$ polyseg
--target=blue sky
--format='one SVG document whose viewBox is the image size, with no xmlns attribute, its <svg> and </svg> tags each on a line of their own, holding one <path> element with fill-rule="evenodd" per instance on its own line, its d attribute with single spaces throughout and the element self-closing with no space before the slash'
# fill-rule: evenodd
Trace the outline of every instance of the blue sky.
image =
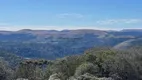
<svg viewBox="0 0 142 80">
<path fill-rule="evenodd" d="M 128 29 L 133 28 L 142 29 L 142 0 L 0 0 L 0 30 L 17 30 L 26 28 L 33 29 L 55 29 L 59 30 L 66 29 L 83 29 L 81 28 L 88 29 L 104 29 L 108 30 L 112 29 L 113 30 Z"/>
</svg>

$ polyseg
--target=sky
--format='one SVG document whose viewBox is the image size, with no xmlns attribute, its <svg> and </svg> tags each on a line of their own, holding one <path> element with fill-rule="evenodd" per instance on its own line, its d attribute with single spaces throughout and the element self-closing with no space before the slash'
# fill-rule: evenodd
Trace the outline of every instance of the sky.
<svg viewBox="0 0 142 80">
<path fill-rule="evenodd" d="M 53 29 L 57 30 L 70 29 L 93 29 L 108 30 L 112 30 L 131 29 L 142 29 L 142 0 L 0 0 L 0 30 L 10 30 L 29 29 L 42 29 L 46 30 Z"/>
</svg>

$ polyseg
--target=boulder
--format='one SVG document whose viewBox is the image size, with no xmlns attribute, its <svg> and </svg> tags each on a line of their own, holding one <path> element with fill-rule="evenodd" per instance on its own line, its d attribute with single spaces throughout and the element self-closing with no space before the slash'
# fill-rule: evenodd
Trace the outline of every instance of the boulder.
<svg viewBox="0 0 142 80">
<path fill-rule="evenodd" d="M 52 75 L 49 77 L 49 80 L 61 80 L 60 77 L 60 75 L 56 73 Z"/>
<path fill-rule="evenodd" d="M 15 80 L 27 80 L 29 79 L 21 78 L 19 78 L 17 79 Z"/>
<path fill-rule="evenodd" d="M 71 77 L 67 80 L 115 80 L 111 78 L 104 78 L 106 77 L 101 78 L 97 78 L 97 77 L 91 74 L 87 73 L 84 73 L 86 74 L 79 76 L 75 77 Z"/>
</svg>

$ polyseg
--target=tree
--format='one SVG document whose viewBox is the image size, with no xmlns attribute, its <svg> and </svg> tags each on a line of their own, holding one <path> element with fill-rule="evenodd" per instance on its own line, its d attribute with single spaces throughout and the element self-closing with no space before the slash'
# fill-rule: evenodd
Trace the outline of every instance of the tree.
<svg viewBox="0 0 142 80">
<path fill-rule="evenodd" d="M 95 75 L 97 72 L 98 74 L 98 67 L 96 66 L 91 63 L 86 63 L 82 64 L 76 69 L 75 76 L 79 76 L 85 74 L 85 73 L 89 73 Z"/>
<path fill-rule="evenodd" d="M 1 59 L 0 60 L 0 79 L 3 80 L 9 80 L 13 79 L 13 73 L 12 69 L 9 68 L 6 62 Z"/>
</svg>

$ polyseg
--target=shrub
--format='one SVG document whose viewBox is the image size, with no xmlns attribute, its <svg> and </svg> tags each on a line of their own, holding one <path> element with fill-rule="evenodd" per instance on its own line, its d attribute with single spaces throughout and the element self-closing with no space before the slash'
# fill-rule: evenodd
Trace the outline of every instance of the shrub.
<svg viewBox="0 0 142 80">
<path fill-rule="evenodd" d="M 83 64 L 82 64 L 76 69 L 75 76 L 79 76 L 84 74 L 87 73 L 94 74 L 95 75 L 98 71 L 98 67 L 94 65 L 91 63 L 85 63 Z"/>
</svg>

